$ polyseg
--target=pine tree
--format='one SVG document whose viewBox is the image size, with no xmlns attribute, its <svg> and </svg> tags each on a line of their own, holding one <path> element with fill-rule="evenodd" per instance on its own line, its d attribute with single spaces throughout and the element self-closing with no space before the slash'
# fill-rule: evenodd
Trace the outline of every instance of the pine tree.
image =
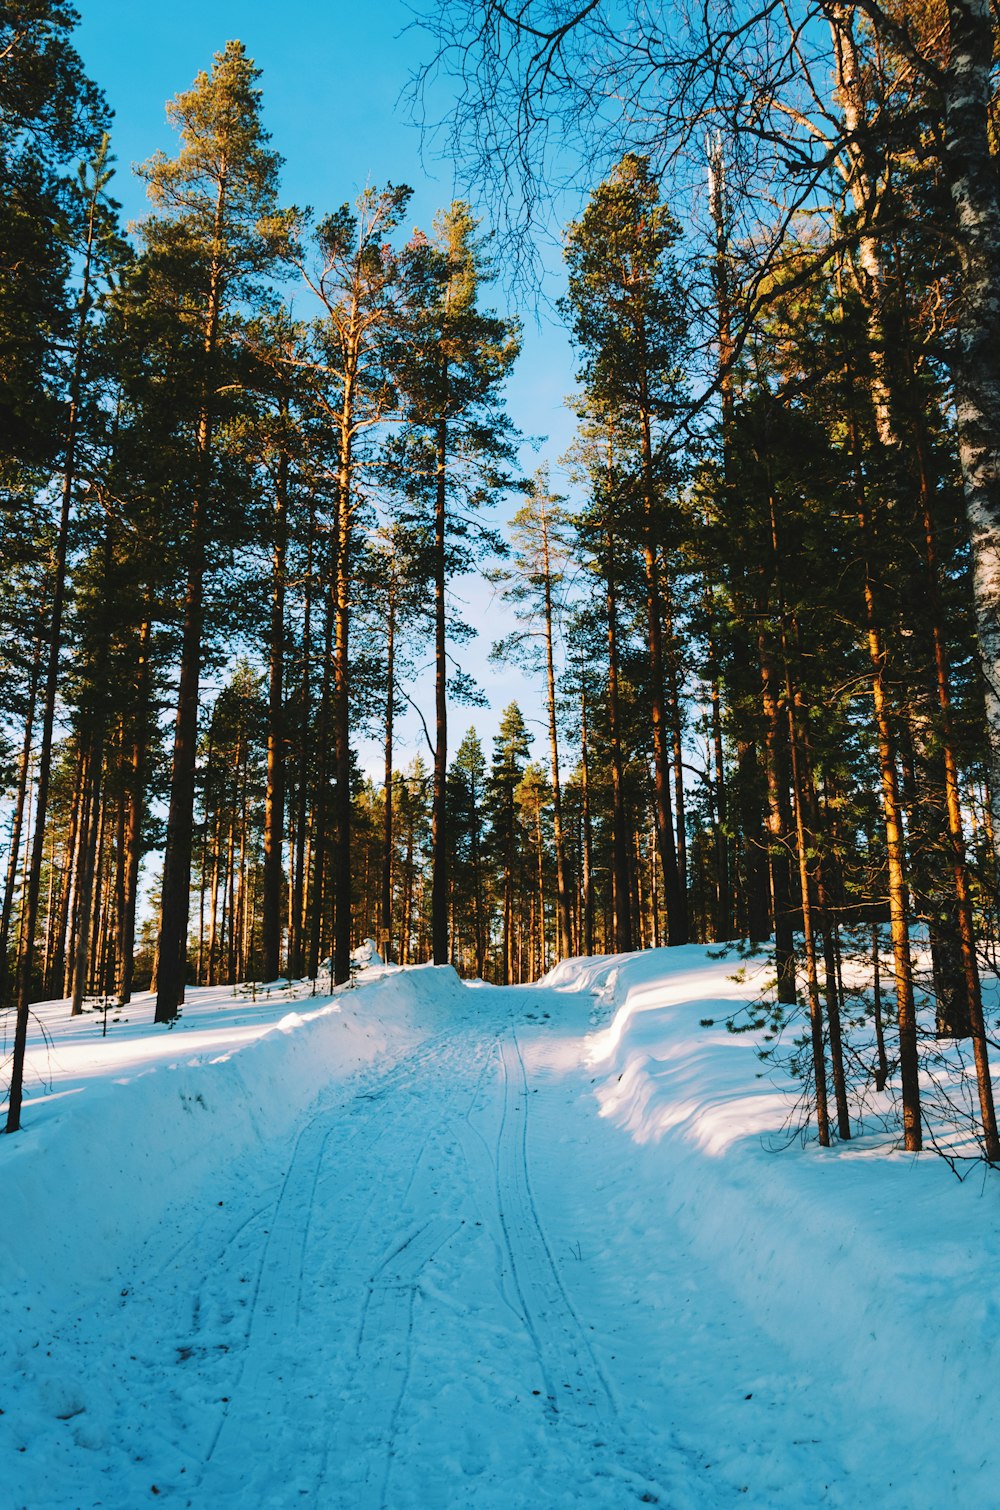
<svg viewBox="0 0 1000 1510">
<path fill-rule="evenodd" d="M 70 356 L 65 381 L 65 422 L 59 483 L 60 511 L 55 533 L 45 674 L 42 697 L 41 730 L 32 850 L 26 877 L 16 989 L 17 1009 L 7 1131 L 19 1130 L 28 1016 L 34 981 L 34 949 L 44 851 L 55 712 L 59 684 L 71 512 L 79 482 L 81 423 L 91 360 L 91 331 L 96 289 L 120 255 L 115 206 L 106 192 L 113 173 L 109 163 L 109 138 L 103 134 L 91 163 L 79 169 L 75 190 L 81 227 L 81 280 L 70 344 Z"/>
<path fill-rule="evenodd" d="M 66 378 L 60 343 L 74 343 L 73 284 L 76 256 L 85 238 L 88 199 L 74 192 L 76 164 L 95 160 L 110 116 L 101 92 L 87 77 L 72 40 L 78 14 L 62 0 L 14 0 L 0 11 L 0 54 L 3 80 L 0 89 L 0 173 L 5 188 L 0 203 L 0 336 L 0 471 L 14 463 L 58 467 L 63 458 L 66 435 L 63 395 Z"/>
<path fill-rule="evenodd" d="M 449 692 L 447 582 L 458 563 L 467 564 L 474 555 L 478 531 L 470 516 L 509 485 L 508 470 L 514 458 L 512 428 L 502 408 L 502 386 L 519 350 L 518 325 L 479 308 L 479 289 L 490 272 L 469 206 L 457 200 L 435 223 L 433 241 L 413 245 L 413 267 L 418 286 L 411 314 L 412 327 L 397 369 L 417 453 L 423 452 L 424 491 L 433 541 L 431 574 L 434 590 L 435 701 L 432 908 L 433 959 L 437 965 L 449 962 L 449 852 L 447 801 L 447 721 Z"/>
<path fill-rule="evenodd" d="M 538 638 L 541 642 L 540 669 L 545 679 L 550 755 L 550 774 L 557 884 L 558 951 L 563 959 L 572 955 L 572 928 L 562 814 L 554 644 L 560 607 L 558 598 L 564 579 L 563 569 L 567 548 L 564 536 L 569 522 L 560 497 L 551 494 L 547 467 L 536 473 L 528 500 L 515 514 L 511 522 L 511 536 L 514 549 L 514 572 L 500 574 L 509 584 L 504 595 L 512 603 L 525 628 L 494 648 L 494 655 L 507 656 Z"/>
<path fill-rule="evenodd" d="M 630 511 L 633 481 L 627 461 L 633 436 L 622 415 L 597 402 L 582 405 L 578 441 L 569 455 L 574 472 L 587 489 L 585 506 L 574 519 L 577 554 L 587 567 L 596 600 L 592 614 L 593 628 L 600 621 L 603 658 L 607 669 L 606 686 L 607 739 L 611 790 L 611 885 L 614 925 L 611 934 L 611 947 L 624 953 L 633 949 L 630 872 L 631 829 L 626 804 L 623 677 L 623 601 L 634 597 L 633 562 L 623 538 L 623 521 Z"/>
<path fill-rule="evenodd" d="M 141 170 L 157 213 L 142 226 L 147 271 L 146 300 L 171 312 L 190 367 L 190 406 L 174 418 L 189 433 L 190 471 L 180 482 L 186 499 L 184 619 L 161 904 L 156 1021 L 171 1022 L 183 999 L 186 974 L 192 852 L 198 695 L 203 645 L 205 579 L 210 560 L 209 544 L 218 525 L 217 453 L 221 415 L 219 393 L 230 354 L 238 308 L 260 298 L 263 277 L 273 268 L 279 249 L 280 222 L 277 211 L 278 155 L 270 149 L 261 118 L 259 74 L 240 43 L 231 41 L 194 85 L 169 103 L 168 114 L 182 141 L 175 159 L 158 152 Z"/>
<path fill-rule="evenodd" d="M 384 769 L 382 812 L 382 867 L 377 932 L 378 946 L 384 960 L 391 962 L 394 954 L 393 901 L 395 796 L 394 789 L 394 747 L 395 719 L 405 705 L 400 694 L 404 676 L 413 672 L 413 652 L 419 642 L 415 634 L 424 621 L 420 537 L 404 519 L 394 516 L 372 536 L 361 570 L 365 613 L 370 619 L 378 647 L 377 664 L 373 668 L 373 698 L 382 693 L 385 702 L 382 726 Z M 391 468 L 399 463 L 399 448 L 388 447 L 385 452 Z"/>
<path fill-rule="evenodd" d="M 475 976 L 485 979 L 486 969 L 488 928 L 484 846 L 485 839 L 483 806 L 486 792 L 486 764 L 480 740 L 474 728 L 470 728 L 461 742 L 449 772 L 449 803 L 453 865 L 453 894 L 456 900 L 456 912 L 471 920 Z"/>
<path fill-rule="evenodd" d="M 592 195 L 581 219 L 569 228 L 566 250 L 572 332 L 585 360 L 581 375 L 589 400 L 631 418 L 637 428 L 635 540 L 642 552 L 646 581 L 647 633 L 658 836 L 665 883 L 670 944 L 688 941 L 686 897 L 678 860 L 680 846 L 671 807 L 663 636 L 663 581 L 658 557 L 668 492 L 676 483 L 676 460 L 663 428 L 683 407 L 681 363 L 686 335 L 683 295 L 671 251 L 681 231 L 661 198 L 661 190 L 647 159 L 628 153 Z"/>
<path fill-rule="evenodd" d="M 349 979 L 351 944 L 351 800 L 350 796 L 351 596 L 356 570 L 355 530 L 362 495 L 358 481 L 362 466 L 360 448 L 397 405 L 390 369 L 390 355 L 399 330 L 405 264 L 388 239 L 400 223 L 412 192 L 404 186 L 367 189 L 352 207 L 346 203 L 316 226 L 314 258 L 299 244 L 293 255 L 325 313 L 314 327 L 314 364 L 322 381 L 315 385 L 316 400 L 336 436 L 335 512 L 330 600 L 333 629 L 333 712 L 335 767 L 335 806 L 333 979 L 339 983 Z M 321 824 L 318 840 L 321 865 L 327 839 Z"/>
<path fill-rule="evenodd" d="M 532 741 L 518 705 L 511 702 L 504 711 L 498 732 L 493 741 L 493 754 L 487 785 L 493 856 L 502 873 L 502 949 L 500 965 L 500 979 L 503 984 L 511 984 L 514 978 L 513 961 L 516 861 L 518 846 L 518 820 L 517 791 L 523 776 Z"/>
</svg>

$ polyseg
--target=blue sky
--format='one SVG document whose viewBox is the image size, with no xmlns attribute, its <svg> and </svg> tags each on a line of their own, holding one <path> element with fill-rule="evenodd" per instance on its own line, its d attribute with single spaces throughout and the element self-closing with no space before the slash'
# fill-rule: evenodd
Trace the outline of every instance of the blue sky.
<svg viewBox="0 0 1000 1510">
<path fill-rule="evenodd" d="M 172 153 L 175 138 L 165 119 L 164 102 L 190 83 L 228 39 L 240 38 L 262 71 L 265 121 L 284 160 L 284 200 L 324 211 L 352 198 L 366 183 L 405 182 L 413 187 L 412 223 L 428 227 L 436 210 L 462 190 L 450 163 L 421 153 L 421 139 L 398 96 L 425 53 L 427 42 L 410 24 L 413 15 L 401 1 L 274 0 L 175 0 L 167 7 L 126 0 L 77 0 L 82 14 L 77 42 L 89 74 L 102 86 L 114 111 L 113 146 L 119 165 L 114 189 L 130 218 L 144 213 L 144 191 L 129 169 L 159 148 Z M 497 286 L 489 302 L 524 319 L 524 351 L 509 389 L 509 408 L 516 425 L 528 435 L 549 437 L 537 455 L 526 447 L 523 464 L 531 471 L 542 458 L 554 463 L 572 438 L 572 419 L 563 402 L 573 385 L 573 357 L 564 333 L 551 320 L 538 325 L 534 310 L 520 311 Z M 456 585 L 469 619 L 481 629 L 479 640 L 462 657 L 490 698 L 491 710 L 453 710 L 451 745 L 454 750 L 467 724 L 475 723 L 488 746 L 504 705 L 516 697 L 528 717 L 538 716 L 539 687 L 526 684 L 520 672 L 495 668 L 487 662 L 490 640 L 504 632 L 503 612 L 488 584 L 475 578 Z M 401 764 L 423 743 L 415 720 L 407 721 Z M 376 768 L 376 750 L 364 747 L 362 760 Z M 431 705 L 426 686 L 420 687 L 419 701 Z"/>
</svg>

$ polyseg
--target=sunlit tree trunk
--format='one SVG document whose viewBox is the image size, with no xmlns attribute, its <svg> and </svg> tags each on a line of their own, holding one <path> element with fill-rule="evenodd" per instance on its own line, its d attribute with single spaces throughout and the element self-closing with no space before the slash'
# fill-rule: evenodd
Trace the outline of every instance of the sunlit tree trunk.
<svg viewBox="0 0 1000 1510">
<path fill-rule="evenodd" d="M 447 427 L 443 416 L 437 424 L 436 447 L 434 560 L 435 690 L 435 731 L 432 824 L 432 877 L 431 900 L 432 958 L 435 965 L 447 964 L 449 955 L 448 922 L 449 864 L 447 798 L 447 715 L 446 577 Z"/>
<path fill-rule="evenodd" d="M 274 542 L 272 556 L 271 611 L 269 655 L 267 756 L 265 805 L 262 916 L 262 978 L 267 981 L 277 979 L 281 963 L 281 916 L 283 893 L 283 865 L 286 746 L 284 708 L 285 608 L 288 488 L 288 455 L 283 444 L 278 460 L 273 507 Z M 288 418 L 286 401 L 282 406 L 282 418 Z"/>
</svg>

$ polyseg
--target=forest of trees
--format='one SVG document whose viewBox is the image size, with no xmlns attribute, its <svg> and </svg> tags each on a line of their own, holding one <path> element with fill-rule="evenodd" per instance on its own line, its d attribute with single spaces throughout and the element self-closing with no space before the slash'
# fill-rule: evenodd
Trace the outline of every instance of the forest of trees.
<svg viewBox="0 0 1000 1510">
<path fill-rule="evenodd" d="M 1 490 L 4 519 L 0 720 L 5 856 L 0 968 L 11 1083 L 8 1131 L 20 1126 L 21 1070 L 32 1001 L 65 995 L 73 1012 L 153 986 L 157 1022 L 172 1023 L 191 984 L 350 976 L 352 948 L 369 936 L 398 963 L 429 961 L 501 983 L 533 979 L 563 956 L 700 942 L 774 943 L 773 1021 L 802 1019 L 803 1065 L 819 1142 L 848 1137 L 858 1083 L 898 1084 L 905 1147 L 920 1148 L 925 1004 L 941 1040 L 969 1043 L 976 1132 L 989 1159 L 1000 1158 L 981 985 L 997 949 L 996 839 L 1000 816 L 1000 210 L 995 159 L 997 23 L 986 0 L 718 8 L 718 23 L 658 39 L 656 80 L 627 45 L 646 23 L 591 5 L 569 18 L 546 6 L 518 24 L 493 0 L 444 1 L 431 29 L 462 84 L 454 150 L 482 169 L 499 236 L 455 200 L 424 233 L 405 230 L 410 190 L 390 183 L 316 217 L 285 206 L 254 61 L 233 41 L 168 106 L 178 145 L 141 166 L 151 211 L 128 233 L 116 205 L 107 106 L 73 49 L 74 12 L 59 0 L 20 0 L 0 15 Z M 558 491 L 547 466 L 526 475 L 503 393 L 521 343 L 518 321 L 498 312 L 504 256 L 517 254 L 509 191 L 530 219 L 545 173 L 546 111 L 579 122 L 587 181 L 564 237 L 563 317 L 578 357 L 577 430 Z M 454 717 L 478 697 L 458 658 L 470 634 L 449 584 L 479 568 L 508 605 L 507 632 L 492 652 L 525 675 L 489 749 Z M 395 724 L 417 700 L 420 666 L 435 668 L 425 753 L 399 769 Z M 360 738 L 385 746 L 378 780 L 359 767 Z M 143 873 L 155 877 L 152 912 L 140 906 Z M 871 988 L 851 986 L 864 959 Z"/>
</svg>

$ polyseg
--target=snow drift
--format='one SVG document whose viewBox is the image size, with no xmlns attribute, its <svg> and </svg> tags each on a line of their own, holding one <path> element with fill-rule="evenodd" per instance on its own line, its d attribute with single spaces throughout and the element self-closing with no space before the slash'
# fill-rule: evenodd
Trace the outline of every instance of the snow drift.
<svg viewBox="0 0 1000 1510">
<path fill-rule="evenodd" d="M 620 1128 L 635 1145 L 635 1175 L 662 1207 L 665 1228 L 676 1222 L 700 1255 L 737 1289 L 761 1326 L 797 1361 L 825 1357 L 827 1378 L 847 1387 L 875 1418 L 895 1415 L 911 1439 L 915 1471 L 926 1473 L 930 1505 L 943 1458 L 960 1474 L 965 1504 L 998 1504 L 991 1379 L 1000 1323 L 995 1281 L 1000 1255 L 995 1175 L 958 1181 L 940 1157 L 894 1152 L 883 1133 L 826 1151 L 789 1135 L 790 1087 L 762 1071 L 751 1036 L 728 1033 L 725 1019 L 754 993 L 753 976 L 737 985 L 733 963 L 692 947 L 560 964 L 545 981 L 563 993 L 588 993 L 595 1005 L 586 1051 L 602 1116 Z"/>
<path fill-rule="evenodd" d="M 217 1171 L 269 1141 L 287 1138 L 310 1105 L 376 1059 L 389 1061 L 460 1010 L 466 999 L 454 970 L 371 971 L 365 990 L 342 990 L 333 997 L 310 997 L 307 982 L 290 989 L 259 987 L 253 1000 L 228 988 L 194 992 L 176 1027 L 169 1031 L 150 1024 L 152 998 L 139 997 L 128 1010 L 130 1022 L 102 1039 L 99 1014 L 69 1020 L 64 1002 L 41 1008 L 48 1044 L 34 1039 L 30 1056 L 24 1133 L 0 1141 L 0 1188 L 4 1220 L 0 1228 L 0 1271 L 37 1284 L 65 1284 L 68 1272 L 84 1284 L 102 1285 L 116 1272 L 120 1255 L 149 1239 L 172 1204 L 194 1200 Z"/>
</svg>

